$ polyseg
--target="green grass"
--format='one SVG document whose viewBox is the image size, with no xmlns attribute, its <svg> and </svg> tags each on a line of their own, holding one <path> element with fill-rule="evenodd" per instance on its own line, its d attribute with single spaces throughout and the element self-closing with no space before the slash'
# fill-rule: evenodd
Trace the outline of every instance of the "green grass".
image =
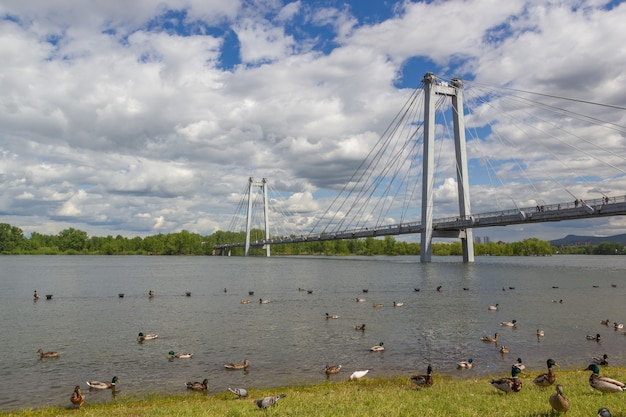
<svg viewBox="0 0 626 417">
<path fill-rule="evenodd" d="M 255 415 L 306 416 L 418 416 L 441 417 L 445 416 L 482 417 L 486 416 L 513 417 L 548 416 L 555 415 L 548 402 L 549 396 L 555 392 L 554 387 L 541 389 L 532 384 L 532 380 L 539 372 L 522 374 L 523 386 L 522 392 L 506 394 L 499 391 L 489 384 L 490 379 L 476 379 L 460 380 L 445 376 L 436 375 L 433 387 L 417 389 L 407 376 L 384 379 L 365 378 L 358 381 L 349 382 L 346 375 L 339 374 L 328 383 L 304 386 L 296 386 L 267 390 L 250 390 L 250 399 L 238 400 L 229 392 L 203 394 L 193 393 L 171 396 L 150 395 L 140 399 L 128 397 L 106 404 L 85 404 L 79 411 L 57 406 L 21 410 L 0 415 L 5 416 L 63 416 L 67 415 L 124 417 L 147 416 L 189 417 L 202 416 L 227 416 L 234 417 Z M 571 402 L 570 416 L 595 416 L 599 407 L 606 407 L 616 416 L 624 416 L 623 411 L 626 407 L 624 394 L 603 394 L 591 388 L 588 384 L 589 371 L 563 371 L 557 369 L 557 383 L 563 385 L 565 394 Z M 252 400 L 280 393 L 287 395 L 273 407 L 266 410 L 259 410 Z M 626 380 L 626 368 L 608 367 L 601 370 L 601 374 L 621 380 Z M 68 389 L 67 406 L 72 391 Z"/>
</svg>

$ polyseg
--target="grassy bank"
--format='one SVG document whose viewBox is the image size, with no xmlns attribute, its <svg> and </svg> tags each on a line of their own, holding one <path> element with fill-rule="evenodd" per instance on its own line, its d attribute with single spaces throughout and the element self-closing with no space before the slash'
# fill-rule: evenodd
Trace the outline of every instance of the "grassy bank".
<svg viewBox="0 0 626 417">
<path fill-rule="evenodd" d="M 448 416 L 481 417 L 492 415 L 516 417 L 545 416 L 554 415 L 547 399 L 555 391 L 554 387 L 541 389 L 533 385 L 532 380 L 539 372 L 528 372 L 522 375 L 523 389 L 518 393 L 504 394 L 489 384 L 490 379 L 462 380 L 436 375 L 433 387 L 418 389 L 409 381 L 408 376 L 386 379 L 365 379 L 352 382 L 346 381 L 348 375 L 337 374 L 329 383 L 267 390 L 251 390 L 249 399 L 239 400 L 228 392 L 203 394 L 191 392 L 173 396 L 148 396 L 142 399 L 126 397 L 107 404 L 90 404 L 88 395 L 85 405 L 79 410 L 67 409 L 65 405 L 3 413 L 2 416 L 62 416 L 67 415 L 124 417 L 151 416 L 178 416 L 182 417 L 213 416 L 287 415 L 292 416 L 426 416 L 433 417 Z M 603 394 L 591 388 L 588 383 L 589 371 L 562 371 L 557 368 L 557 383 L 563 385 L 565 394 L 572 404 L 568 416 L 595 416 L 600 407 L 606 407 L 616 416 L 625 416 L 626 404 L 624 394 Z M 257 408 L 252 400 L 280 393 L 287 395 L 272 408 L 262 411 Z M 607 367 L 600 370 L 603 375 L 626 381 L 626 368 Z M 68 387 L 67 398 L 65 402 L 68 406 L 72 387 Z"/>
</svg>

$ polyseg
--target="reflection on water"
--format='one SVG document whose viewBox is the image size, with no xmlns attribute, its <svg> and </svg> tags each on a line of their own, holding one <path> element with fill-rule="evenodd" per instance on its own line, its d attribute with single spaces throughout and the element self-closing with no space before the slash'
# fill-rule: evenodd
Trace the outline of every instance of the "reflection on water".
<svg viewBox="0 0 626 417">
<path fill-rule="evenodd" d="M 437 372 L 460 378 L 506 375 L 517 357 L 522 357 L 529 373 L 544 371 L 546 358 L 554 358 L 563 368 L 583 368 L 593 356 L 608 354 L 610 363 L 625 365 L 626 358 L 622 348 L 626 334 L 600 324 L 600 320 L 626 322 L 624 308 L 626 257 L 567 256 L 544 258 L 509 258 L 479 257 L 473 265 L 462 264 L 457 258 L 441 258 L 430 264 L 420 264 L 417 257 L 329 258 L 119 257 L 10 256 L 1 258 L 0 297 L 2 343 L 0 347 L 0 409 L 66 403 L 75 385 L 81 385 L 88 402 L 113 401 L 114 396 L 139 395 L 151 392 L 185 392 L 185 382 L 209 379 L 209 392 L 224 392 L 229 385 L 249 388 L 323 382 L 325 365 L 342 364 L 342 372 L 328 377 L 331 381 L 345 379 L 356 369 L 370 369 L 369 377 L 423 373 L 429 363 Z M 121 379 L 117 391 L 88 391 L 85 380 L 110 380 L 114 375 Z M 479 337 L 497 332 L 511 353 L 502 355 L 495 344 L 481 342 Z M 243 361 L 246 357 L 251 363 L 248 370 L 226 370 L 224 364 Z M 167 360 L 168 351 L 194 353 L 191 359 Z M 455 362 L 472 358 L 475 364 L 472 370 L 456 370 Z M 38 349 L 59 351 L 59 358 L 38 359 Z M 159 334 L 158 339 L 137 343 L 138 332 Z M 586 340 L 586 334 L 602 334 L 601 343 Z M 384 352 L 370 352 L 369 347 L 384 342 Z M 54 296 L 33 301 L 33 291 Z M 517 327 L 502 327 L 499 323 L 516 319 Z M 486 306 L 499 303 L 499 311 L 488 311 Z M 327 320 L 324 313 L 340 315 L 339 319 Z M 356 331 L 354 326 L 366 323 L 366 331 Z M 538 327 L 545 331 L 545 337 L 536 337 Z M 269 304 L 260 304 L 258 299 L 269 299 Z M 243 298 L 251 299 L 249 304 L 240 304 Z M 405 303 L 394 308 L 393 301 Z"/>
</svg>

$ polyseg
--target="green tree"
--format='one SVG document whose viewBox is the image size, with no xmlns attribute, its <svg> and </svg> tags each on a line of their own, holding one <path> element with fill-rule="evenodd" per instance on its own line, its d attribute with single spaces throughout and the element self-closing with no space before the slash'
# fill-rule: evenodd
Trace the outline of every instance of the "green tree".
<svg viewBox="0 0 626 417">
<path fill-rule="evenodd" d="M 0 253 L 11 253 L 15 251 L 23 248 L 25 241 L 24 237 L 23 232 L 20 228 L 4 223 L 0 223 Z"/>
<path fill-rule="evenodd" d="M 616 242 L 615 243 L 611 242 L 603 242 L 593 248 L 593 254 L 604 255 L 611 255 L 622 254 L 624 250 L 624 245 L 620 243 Z"/>
<path fill-rule="evenodd" d="M 85 248 L 88 237 L 86 232 L 72 228 L 71 228 L 60 231 L 58 235 L 59 243 L 59 248 L 62 252 L 71 251 L 81 252 Z"/>
</svg>

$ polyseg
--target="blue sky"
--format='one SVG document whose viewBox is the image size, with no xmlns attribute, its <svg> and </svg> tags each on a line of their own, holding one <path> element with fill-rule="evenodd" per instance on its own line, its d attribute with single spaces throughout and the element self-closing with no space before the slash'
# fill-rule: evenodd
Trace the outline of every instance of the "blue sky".
<svg viewBox="0 0 626 417">
<path fill-rule="evenodd" d="M 487 211 L 513 204 L 528 205 L 579 196 L 600 197 L 592 190 L 609 187 L 612 195 L 626 195 L 624 174 L 610 167 L 623 165 L 624 134 L 541 110 L 537 105 L 506 100 L 502 87 L 623 106 L 626 53 L 624 49 L 626 6 L 620 1 L 584 0 L 566 2 L 542 0 L 497 2 L 492 0 L 394 1 L 167 0 L 160 2 L 10 0 L 0 4 L 0 201 L 0 221 L 34 232 L 54 234 L 71 226 L 95 235 L 140 236 L 184 230 L 205 234 L 228 228 L 248 177 L 268 178 L 280 197 L 277 206 L 291 215 L 279 219 L 281 230 L 307 232 L 372 149 L 427 71 L 445 80 L 455 76 L 465 80 L 473 212 Z M 492 239 L 519 240 L 527 237 L 558 238 L 568 233 L 606 235 L 625 230 L 625 219 L 617 218 L 591 222 L 564 223 L 531 228 L 520 226 L 485 231 Z M 442 161 L 436 184 L 436 217 L 455 216 L 456 206 L 453 148 L 442 127 L 438 158 Z M 623 111 L 554 100 L 554 104 L 622 126 L 626 125 Z M 386 213 L 386 221 L 399 221 L 394 213 Z M 420 173 L 411 173 L 407 181 L 416 181 Z M 413 203 L 418 217 L 420 201 Z"/>
</svg>

